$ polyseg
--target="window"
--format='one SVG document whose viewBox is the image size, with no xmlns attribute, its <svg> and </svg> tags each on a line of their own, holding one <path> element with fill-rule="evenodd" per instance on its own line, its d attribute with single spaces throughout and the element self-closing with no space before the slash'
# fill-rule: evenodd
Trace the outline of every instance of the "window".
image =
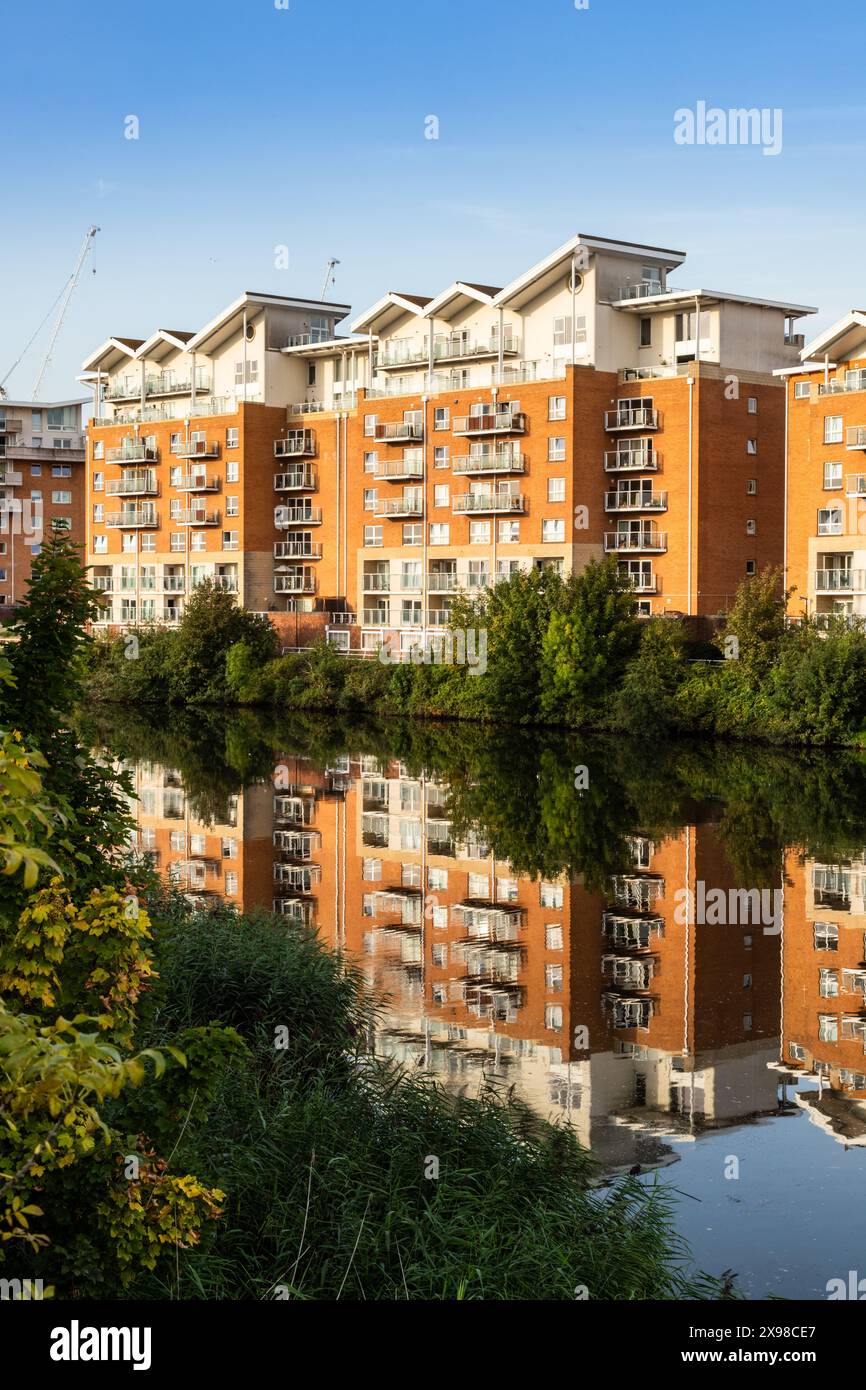
<svg viewBox="0 0 866 1390">
<path fill-rule="evenodd" d="M 548 882 L 542 882 L 540 886 L 540 905 L 545 908 L 562 909 L 564 902 L 564 891 L 562 885 Z"/>
<path fill-rule="evenodd" d="M 476 873 L 468 873 L 468 880 L 467 895 L 472 898 L 487 900 L 489 896 L 490 888 L 489 878 L 485 875 L 481 875 Z"/>
<path fill-rule="evenodd" d="M 423 541 L 423 525 L 420 523 L 404 523 L 403 528 L 403 545 L 421 545 Z"/>
<path fill-rule="evenodd" d="M 837 443 L 841 443 L 843 436 L 843 420 L 842 416 L 825 416 L 824 421 L 824 444 Z"/>
<path fill-rule="evenodd" d="M 448 870 L 441 868 L 431 868 L 428 869 L 428 888 L 432 891 L 445 891 L 448 887 Z"/>
<path fill-rule="evenodd" d="M 429 530 L 429 543 L 432 545 L 448 545 L 450 536 L 450 527 L 448 523 L 431 523 Z"/>
<path fill-rule="evenodd" d="M 747 519 L 746 524 L 746 535 L 756 535 L 756 519 Z"/>
<path fill-rule="evenodd" d="M 257 383 L 258 379 L 258 361 L 255 359 L 247 359 L 246 364 L 242 360 L 235 362 L 235 386 L 242 386 L 245 384 Z"/>
<path fill-rule="evenodd" d="M 837 1042 L 839 1037 L 839 1021 L 837 1015 L 827 1014 L 819 1014 L 818 1018 L 819 1028 L 818 1035 L 820 1041 Z"/>
<path fill-rule="evenodd" d="M 565 420 L 566 416 L 566 396 L 551 396 L 548 401 L 548 420 L 555 421 Z"/>
<path fill-rule="evenodd" d="M 824 480 L 823 484 L 824 490 L 834 490 L 841 489 L 842 485 L 842 466 L 841 462 L 824 462 Z"/>
<path fill-rule="evenodd" d="M 102 491 L 104 488 L 104 473 L 100 471 L 101 472 L 94 472 L 92 482 L 92 487 L 94 491 Z"/>
<path fill-rule="evenodd" d="M 378 465 L 378 453 L 375 451 L 366 451 L 364 454 L 364 469 L 365 473 L 374 473 Z"/>
<path fill-rule="evenodd" d="M 377 489 L 364 489 L 363 500 L 363 506 L 365 511 L 375 511 L 378 496 Z"/>
<path fill-rule="evenodd" d="M 179 520 L 181 513 L 182 502 L 180 498 L 172 498 L 170 501 L 170 519 L 175 520 Z"/>
<path fill-rule="evenodd" d="M 183 441 L 183 435 L 179 432 L 172 432 L 170 435 L 170 452 L 175 453 L 181 449 Z"/>
<path fill-rule="evenodd" d="M 190 539 L 190 552 L 203 552 L 206 548 L 206 535 L 204 531 L 191 532 Z M 224 532 L 223 536 L 230 534 Z"/>
<path fill-rule="evenodd" d="M 382 877 L 382 860 L 374 858 L 364 858 L 362 864 L 362 877 L 364 881 L 380 881 Z"/>
<path fill-rule="evenodd" d="M 94 553 L 107 553 L 108 548 L 107 541 L 107 536 L 103 535 L 94 535 L 93 542 Z"/>
<path fill-rule="evenodd" d="M 377 416 L 368 414 L 364 418 L 364 433 L 365 437 L 374 437 L 377 423 Z"/>
<path fill-rule="evenodd" d="M 640 347 L 647 347 L 652 345 L 652 321 L 651 317 L 647 316 L 640 319 Z"/>
<path fill-rule="evenodd" d="M 755 495 L 757 492 L 757 480 L 752 478 L 747 479 L 746 490 L 747 495 Z"/>
<path fill-rule="evenodd" d="M 563 930 L 561 924 L 550 924 L 545 926 L 545 949 L 550 951 L 563 949 Z"/>
<path fill-rule="evenodd" d="M 102 440 L 94 441 L 92 454 L 93 460 L 101 460 L 104 456 L 104 443 Z"/>
<path fill-rule="evenodd" d="M 436 407 L 434 410 L 434 431 L 448 430 L 450 426 L 450 411 L 448 407 Z"/>
<path fill-rule="evenodd" d="M 550 437 L 548 441 L 548 461 L 565 461 L 566 455 L 566 441 L 564 437 Z"/>
<path fill-rule="evenodd" d="M 450 492 L 449 485 L 445 484 L 434 485 L 434 505 L 437 509 L 443 507 L 448 508 L 450 499 Z"/>
<path fill-rule="evenodd" d="M 571 330 L 572 320 L 570 315 L 554 317 L 553 326 L 553 338 L 554 346 L 562 346 L 571 344 Z"/>
<path fill-rule="evenodd" d="M 439 469 L 447 468 L 449 465 L 449 446 L 434 446 L 434 468 Z"/>
<path fill-rule="evenodd" d="M 822 997 L 837 997 L 839 992 L 839 979 L 837 970 L 826 968 L 819 969 L 819 992 Z"/>
<path fill-rule="evenodd" d="M 231 871 L 225 874 L 225 891 L 227 895 L 233 895 L 237 894 L 238 884 L 238 877 L 236 872 Z"/>
<path fill-rule="evenodd" d="M 797 399 L 809 398 L 811 394 L 811 385 L 810 381 L 800 381 L 794 383 L 794 398 Z"/>
<path fill-rule="evenodd" d="M 751 414 L 758 414 L 758 399 L 755 397 L 748 397 L 747 405 L 748 413 Z"/>
<path fill-rule="evenodd" d="M 432 926 L 436 929 L 447 929 L 448 923 L 448 912 L 447 907 L 442 906 L 432 907 Z"/>
<path fill-rule="evenodd" d="M 239 498 L 236 496 L 226 496 L 226 517 L 235 517 L 239 515 Z"/>
<path fill-rule="evenodd" d="M 232 483 L 239 481 L 239 464 L 237 460 L 230 460 L 226 462 L 226 481 Z"/>
<path fill-rule="evenodd" d="M 152 534 L 142 534 L 140 538 L 140 550 L 143 552 L 156 552 L 156 536 Z"/>
<path fill-rule="evenodd" d="M 226 427 L 226 449 L 232 449 L 237 448 L 239 444 L 239 427 Z"/>
<path fill-rule="evenodd" d="M 841 506 L 832 506 L 818 509 L 818 535 L 842 535 L 843 514 Z"/>
<path fill-rule="evenodd" d="M 838 950 L 839 929 L 836 924 L 824 922 L 815 922 L 813 926 L 813 945 L 815 950 L 832 951 Z"/>
<path fill-rule="evenodd" d="M 42 471 L 41 464 L 31 464 L 30 471 L 30 477 L 37 477 L 41 476 Z"/>
<path fill-rule="evenodd" d="M 552 477 L 548 479 L 548 487 L 547 494 L 548 502 L 565 502 L 565 477 Z"/>
<path fill-rule="evenodd" d="M 54 490 L 52 493 L 52 504 L 57 505 L 70 505 L 72 501 L 72 495 L 71 491 L 61 490 Z"/>
<path fill-rule="evenodd" d="M 222 549 L 230 551 L 238 550 L 239 545 L 239 532 L 235 530 L 224 530 L 222 533 Z M 204 539 L 204 533 L 200 533 L 203 539 Z"/>
<path fill-rule="evenodd" d="M 517 544 L 520 540 L 520 524 L 519 520 L 501 519 L 498 522 L 498 539 L 500 543 L 509 544 Z"/>
<path fill-rule="evenodd" d="M 747 576 L 754 576 L 756 573 L 756 560 L 747 560 L 745 563 L 745 572 Z"/>
<path fill-rule="evenodd" d="M 469 534 L 470 544 L 489 544 L 491 540 L 491 531 L 490 522 L 486 520 L 475 520 L 470 521 Z"/>
<path fill-rule="evenodd" d="M 746 451 L 748 455 L 756 455 L 758 451 L 758 441 L 754 437 L 747 440 Z"/>
<path fill-rule="evenodd" d="M 447 944 L 432 944 L 431 955 L 431 960 L 434 967 L 441 968 L 446 968 L 448 961 L 448 951 Z"/>
<path fill-rule="evenodd" d="M 93 504 L 93 524 L 102 524 L 104 519 L 104 503 Z"/>
<path fill-rule="evenodd" d="M 563 1009 L 561 1005 L 549 1004 L 545 1006 L 545 1028 L 548 1030 L 561 1030 L 563 1023 Z"/>
<path fill-rule="evenodd" d="M 38 490 L 31 490 L 30 496 L 31 500 L 42 501 L 42 491 L 37 489 Z"/>
<path fill-rule="evenodd" d="M 308 361 L 307 366 L 307 386 L 315 386 L 317 377 L 316 369 L 317 365 L 315 361 Z"/>
<path fill-rule="evenodd" d="M 52 466 L 52 476 L 66 478 L 72 476 L 72 469 L 70 464 L 56 464 Z"/>
<path fill-rule="evenodd" d="M 184 552 L 186 548 L 185 541 L 185 537 L 184 533 L 172 533 L 170 536 L 170 551 L 175 553 L 180 552 Z"/>
<path fill-rule="evenodd" d="M 548 992 L 561 992 L 563 985 L 563 966 L 559 963 L 545 963 L 545 987 Z"/>
<path fill-rule="evenodd" d="M 565 523 L 563 518 L 550 518 L 542 520 L 542 541 L 546 543 L 560 543 L 565 541 Z"/>
</svg>

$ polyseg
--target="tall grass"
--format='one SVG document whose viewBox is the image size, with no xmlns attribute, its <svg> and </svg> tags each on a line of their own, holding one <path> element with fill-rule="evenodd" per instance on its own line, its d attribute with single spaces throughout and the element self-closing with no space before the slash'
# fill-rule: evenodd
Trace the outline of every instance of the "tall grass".
<svg viewBox="0 0 866 1390">
<path fill-rule="evenodd" d="M 157 933 L 161 985 L 149 1021 L 154 1038 L 212 1020 L 231 1024 L 245 1036 L 249 1050 L 225 1071 L 204 1121 L 190 1126 L 182 1160 L 227 1192 L 224 1216 L 209 1229 L 199 1247 L 183 1253 L 168 1285 L 146 1281 L 133 1291 L 140 1297 L 342 1300 L 680 1299 L 725 1296 L 717 1281 L 687 1273 L 687 1253 L 674 1235 L 669 1200 L 661 1187 L 647 1187 L 631 1179 L 601 1185 L 595 1164 L 570 1131 L 541 1121 L 510 1096 L 487 1089 L 475 1098 L 447 1094 L 429 1079 L 374 1060 L 362 1047 L 374 1005 L 365 995 L 358 975 L 313 936 L 267 919 L 240 919 L 226 913 L 188 917 L 173 908 L 174 921 Z M 275 1026 L 285 1025 L 291 1046 L 274 1049 Z"/>
</svg>

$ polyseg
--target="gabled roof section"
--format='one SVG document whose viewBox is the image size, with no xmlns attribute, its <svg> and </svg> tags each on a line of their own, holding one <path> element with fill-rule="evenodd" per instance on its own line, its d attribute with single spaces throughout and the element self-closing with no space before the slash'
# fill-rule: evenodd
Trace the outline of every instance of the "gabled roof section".
<svg viewBox="0 0 866 1390">
<path fill-rule="evenodd" d="M 635 243 L 623 242 L 587 234 L 579 233 L 501 290 L 495 297 L 495 304 L 518 310 L 556 282 L 559 277 L 566 274 L 574 257 L 581 248 L 589 252 L 604 252 L 638 260 L 645 259 L 661 268 L 676 269 L 685 259 L 685 252 Z"/>
<path fill-rule="evenodd" d="M 851 310 L 845 316 L 803 347 L 800 358 L 805 362 L 812 358 L 827 354 L 837 359 L 851 355 L 866 342 L 866 310 Z"/>
<path fill-rule="evenodd" d="M 632 299 L 614 301 L 614 307 L 631 313 L 648 314 L 654 311 L 693 307 L 696 300 L 707 306 L 724 302 L 780 310 L 793 319 L 818 312 L 815 307 L 733 293 L 698 288 L 694 289 L 670 289 L 655 295 Z"/>
<path fill-rule="evenodd" d="M 421 315 L 432 300 L 429 296 L 420 296 L 392 291 L 388 293 L 350 324 L 352 333 L 370 332 L 377 334 L 385 330 L 406 315 Z"/>
<path fill-rule="evenodd" d="M 189 342 L 195 335 L 191 332 L 177 332 L 170 330 L 158 329 L 148 339 L 142 342 L 136 353 L 136 357 L 140 359 L 147 358 L 158 361 L 163 359 L 175 351 L 185 351 Z"/>
<path fill-rule="evenodd" d="M 125 359 L 132 361 L 135 357 L 144 340 L 133 338 L 124 338 L 113 336 L 107 340 L 89 357 L 82 363 L 82 371 L 111 371 Z"/>
<path fill-rule="evenodd" d="M 426 317 L 449 319 L 475 304 L 492 306 L 496 295 L 500 292 L 498 287 L 474 285 L 468 282 L 455 282 L 428 303 L 424 312 Z"/>
<path fill-rule="evenodd" d="M 210 352 L 235 333 L 242 324 L 244 311 L 256 313 L 269 307 L 298 309 L 305 312 L 331 314 L 339 321 L 349 313 L 351 306 L 332 302 L 303 299 L 246 291 L 186 342 L 186 350 Z"/>
</svg>

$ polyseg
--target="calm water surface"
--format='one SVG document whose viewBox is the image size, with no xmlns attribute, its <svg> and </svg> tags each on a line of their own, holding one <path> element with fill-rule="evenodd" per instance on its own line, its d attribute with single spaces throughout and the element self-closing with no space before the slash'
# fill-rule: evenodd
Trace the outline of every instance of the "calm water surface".
<svg viewBox="0 0 866 1390">
<path fill-rule="evenodd" d="M 714 1273 L 730 1268 L 751 1297 L 825 1298 L 827 1280 L 866 1273 L 866 937 L 866 771 L 860 758 L 729 749 L 591 745 L 512 732 L 268 719 L 244 713 L 227 719 L 204 715 L 154 723 L 100 715 L 86 724 L 92 742 L 129 769 L 134 781 L 138 847 L 170 881 L 204 904 L 226 900 L 245 912 L 259 906 L 314 925 L 325 942 L 349 952 L 387 1002 L 375 1042 L 379 1051 L 471 1092 L 488 1078 L 513 1087 L 540 1113 L 559 1117 L 613 1170 L 635 1169 L 674 1188 L 678 1226 L 701 1266 Z"/>
</svg>

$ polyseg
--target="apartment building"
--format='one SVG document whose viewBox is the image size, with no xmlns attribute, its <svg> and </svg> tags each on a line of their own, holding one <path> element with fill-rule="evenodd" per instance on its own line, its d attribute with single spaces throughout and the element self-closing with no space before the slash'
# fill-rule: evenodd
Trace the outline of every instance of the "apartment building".
<svg viewBox="0 0 866 1390">
<path fill-rule="evenodd" d="M 25 595 L 33 561 L 44 539 L 53 534 L 64 534 L 84 545 L 85 491 L 85 441 L 81 414 L 87 398 L 53 402 L 11 400 L 0 394 L 0 612 L 11 610 Z"/>
<path fill-rule="evenodd" d="M 787 419 L 785 585 L 794 590 L 788 603 L 791 617 L 838 615 L 866 616 L 866 313 L 854 310 L 805 346 L 799 366 L 779 373 L 787 388 Z"/>
<path fill-rule="evenodd" d="M 94 391 L 94 417 L 89 428 L 87 546 L 95 587 L 105 595 L 104 624 L 116 627 L 179 621 L 187 595 L 205 578 L 227 589 L 250 610 L 265 612 L 300 594 L 337 593 L 336 560 L 331 535 L 318 539 L 325 517 L 334 533 L 333 478 L 318 473 L 316 429 L 295 422 L 287 405 L 315 379 L 315 367 L 286 355 L 285 345 L 333 337 L 336 323 L 348 313 L 348 306 L 246 292 L 197 332 L 159 329 L 148 338 L 110 337 L 84 362 L 82 378 Z M 315 483 L 316 504 L 302 483 Z"/>
<path fill-rule="evenodd" d="M 352 322 L 350 335 L 335 336 L 348 307 L 246 294 L 198 334 L 157 333 L 150 339 L 111 338 L 84 365 L 98 399 L 91 446 L 90 548 L 98 584 L 115 597 L 106 619 L 121 624 L 143 619 L 175 620 L 192 585 L 210 575 L 234 590 L 248 607 L 272 612 L 289 645 L 322 631 L 337 644 L 375 650 L 386 635 L 402 651 L 429 640 L 447 624 L 454 592 L 479 590 L 521 568 L 581 569 L 591 556 L 614 555 L 634 587 L 640 612 L 711 616 L 726 611 L 742 578 L 782 559 L 785 389 L 773 370 L 794 365 L 803 341 L 795 326 L 810 307 L 669 284 L 686 257 L 680 251 L 578 235 L 504 287 L 459 280 L 435 295 L 389 292 Z M 107 488 L 125 500 L 109 512 Z"/>
</svg>

